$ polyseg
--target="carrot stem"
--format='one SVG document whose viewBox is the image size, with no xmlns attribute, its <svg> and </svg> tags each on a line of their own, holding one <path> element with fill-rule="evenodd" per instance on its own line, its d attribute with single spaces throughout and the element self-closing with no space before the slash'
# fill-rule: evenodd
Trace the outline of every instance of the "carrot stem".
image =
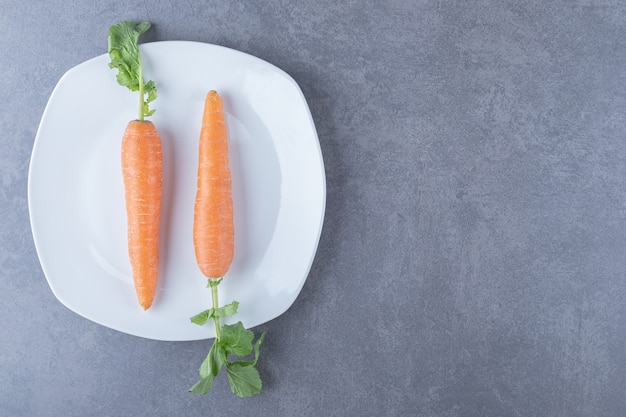
<svg viewBox="0 0 626 417">
<path fill-rule="evenodd" d="M 144 110 L 145 105 L 144 104 L 144 87 L 143 76 L 141 72 L 139 72 L 139 105 L 138 120 L 143 121 L 144 119 Z"/>
<path fill-rule="evenodd" d="M 218 291 L 217 287 L 222 278 L 214 281 L 210 280 L 210 285 L 212 293 L 212 307 L 215 309 L 219 308 L 218 295 Z M 219 318 L 214 316 L 213 318 L 215 326 L 216 338 L 218 342 L 221 338 L 221 328 Z"/>
</svg>

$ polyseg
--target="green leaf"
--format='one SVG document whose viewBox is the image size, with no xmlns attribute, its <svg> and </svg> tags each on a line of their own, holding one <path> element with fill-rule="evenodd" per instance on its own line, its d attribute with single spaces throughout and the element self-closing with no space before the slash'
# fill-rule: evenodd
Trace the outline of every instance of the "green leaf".
<svg viewBox="0 0 626 417">
<path fill-rule="evenodd" d="M 188 390 L 191 392 L 197 394 L 201 394 L 203 395 L 208 393 L 212 387 L 215 377 L 216 376 L 210 375 L 204 378 L 203 378 L 195 384 Z"/>
<path fill-rule="evenodd" d="M 237 301 L 233 301 L 233 302 L 222 307 L 216 309 L 214 308 L 210 308 L 202 312 L 197 314 L 190 318 L 191 322 L 198 325 L 203 325 L 207 323 L 211 318 L 216 317 L 229 317 L 235 315 L 237 311 L 239 303 Z"/>
<path fill-rule="evenodd" d="M 197 314 L 190 318 L 191 322 L 200 326 L 206 324 L 210 319 L 213 315 L 214 310 L 215 309 L 212 308 L 205 310 L 202 312 Z"/>
<path fill-rule="evenodd" d="M 201 365 L 199 369 L 199 373 L 202 378 L 204 378 L 210 375 L 217 376 L 222 366 L 226 361 L 226 354 L 222 348 L 218 343 L 214 343 L 211 348 L 208 355 Z"/>
<path fill-rule="evenodd" d="M 156 87 L 154 81 L 148 81 L 144 87 L 144 94 L 147 96 L 145 100 L 145 116 L 151 116 L 155 111 L 154 109 L 150 110 L 149 107 L 149 103 L 153 102 L 157 97 Z"/>
<path fill-rule="evenodd" d="M 226 353 L 218 343 L 214 343 L 211 348 L 208 355 L 199 368 L 199 373 L 202 380 L 199 381 L 190 388 L 190 392 L 198 394 L 207 394 L 211 388 L 214 380 L 223 365 L 226 361 Z"/>
<path fill-rule="evenodd" d="M 141 34 L 150 28 L 150 22 L 145 22 L 138 24 L 131 21 L 124 21 L 109 27 L 108 50 L 111 61 L 108 67 L 119 69 L 118 81 L 122 86 L 126 86 L 133 91 L 138 91 L 141 77 L 142 64 L 138 46 L 138 40 Z"/>
<path fill-rule="evenodd" d="M 262 333 L 253 346 L 254 333 L 244 327 L 241 321 L 231 325 L 220 326 L 220 318 L 236 315 L 239 303 L 235 301 L 222 307 L 218 307 L 217 287 L 221 281 L 221 279 L 208 279 L 207 287 L 211 288 L 213 307 L 190 318 L 192 322 L 199 325 L 203 325 L 213 318 L 216 330 L 216 337 L 209 353 L 199 369 L 201 379 L 190 390 L 191 392 L 205 394 L 211 389 L 215 378 L 223 366 L 225 366 L 232 392 L 240 397 L 247 397 L 260 393 L 263 385 L 259 374 L 255 367 L 259 358 L 260 347 L 265 337 L 265 333 Z M 252 360 L 229 361 L 229 355 L 244 357 L 250 355 L 254 350 L 254 356 Z"/>
<path fill-rule="evenodd" d="M 238 312 L 237 311 L 239 303 L 236 301 L 231 302 L 231 303 L 219 308 L 215 309 L 214 310 L 213 316 L 216 317 L 229 317 L 234 315 Z"/>
<path fill-rule="evenodd" d="M 151 27 L 151 22 L 146 22 L 138 23 L 131 21 L 124 21 L 109 27 L 108 42 L 108 51 L 110 59 L 109 67 L 118 70 L 116 78 L 119 84 L 128 88 L 132 91 L 139 91 L 141 95 L 141 102 L 139 112 L 141 121 L 146 116 L 152 115 L 155 110 L 150 110 L 148 104 L 156 99 L 156 88 L 154 82 L 150 81 L 144 83 L 142 71 L 142 63 L 138 43 L 139 37 Z"/>
<path fill-rule="evenodd" d="M 144 86 L 144 90 L 147 96 L 146 100 L 147 104 L 153 101 L 157 98 L 156 86 L 153 80 L 147 82 Z"/>
<path fill-rule="evenodd" d="M 254 351 L 254 359 L 250 361 L 245 361 L 241 360 L 232 362 L 232 364 L 236 364 L 244 366 L 255 366 L 258 361 L 259 357 L 259 350 L 262 343 L 265 337 L 265 332 L 263 332 L 259 338 L 257 340 L 253 347 Z"/>
<path fill-rule="evenodd" d="M 232 392 L 240 397 L 246 397 L 258 394 L 262 388 L 262 382 L 259 373 L 254 367 L 258 360 L 260 347 L 265 337 L 265 332 L 263 332 L 254 345 L 254 359 L 250 361 L 242 361 L 226 362 L 226 370 L 231 388 Z"/>
<path fill-rule="evenodd" d="M 262 388 L 262 382 L 258 372 L 252 365 L 245 366 L 235 363 L 227 363 L 226 370 L 232 392 L 239 397 L 247 397 L 259 394 Z"/>
<path fill-rule="evenodd" d="M 220 343 L 226 352 L 232 354 L 239 356 L 245 356 L 251 353 L 252 349 L 252 341 L 254 338 L 254 334 L 251 330 L 246 330 L 242 323 L 240 321 L 233 325 L 224 325 L 222 328 L 222 333 Z"/>
</svg>

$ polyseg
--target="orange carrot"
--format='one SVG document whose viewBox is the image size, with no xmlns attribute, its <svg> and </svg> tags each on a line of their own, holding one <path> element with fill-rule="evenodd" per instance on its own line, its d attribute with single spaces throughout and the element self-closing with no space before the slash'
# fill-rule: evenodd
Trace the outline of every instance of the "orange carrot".
<svg viewBox="0 0 626 417">
<path fill-rule="evenodd" d="M 194 212 L 193 236 L 196 259 L 202 273 L 210 279 L 217 279 L 223 277 L 229 269 L 233 258 L 234 248 L 234 237 L 233 210 L 231 188 L 231 179 L 228 155 L 228 138 L 221 97 L 216 91 L 210 91 L 206 96 L 200 136 L 198 178 L 197 191 Z"/>
<path fill-rule="evenodd" d="M 156 289 L 159 259 L 158 248 L 159 224 L 161 202 L 162 168 L 162 157 L 161 142 L 157 131 L 152 122 L 144 120 L 144 116 L 151 116 L 155 111 L 149 109 L 149 103 L 156 99 L 156 88 L 153 81 L 144 82 L 142 71 L 142 63 L 138 43 L 139 36 L 150 28 L 150 22 L 137 23 L 130 21 L 124 21 L 109 28 L 109 53 L 111 60 L 109 67 L 118 69 L 117 80 L 119 84 L 139 93 L 139 106 L 138 119 L 129 122 L 123 136 L 122 145 L 122 169 L 125 192 L 128 229 L 128 245 L 130 262 L 132 269 L 135 288 L 139 303 L 145 311 L 152 305 Z"/>
<path fill-rule="evenodd" d="M 126 200 L 126 207 L 128 222 L 128 237 L 129 255 L 133 273 L 135 288 L 139 303 L 145 311 L 151 306 L 155 295 L 158 272 L 158 244 L 160 209 L 161 204 L 162 160 L 161 142 L 157 131 L 152 122 L 148 121 L 133 120 L 128 124 L 123 136 L 122 147 L 122 168 Z"/>
</svg>

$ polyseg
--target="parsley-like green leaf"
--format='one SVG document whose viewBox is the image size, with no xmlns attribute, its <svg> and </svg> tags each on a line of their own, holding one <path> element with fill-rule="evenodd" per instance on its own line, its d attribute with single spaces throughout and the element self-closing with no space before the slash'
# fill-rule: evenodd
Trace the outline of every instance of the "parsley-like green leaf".
<svg viewBox="0 0 626 417">
<path fill-rule="evenodd" d="M 214 343 L 211 348 L 210 351 L 205 360 L 201 365 L 199 372 L 200 376 L 204 378 L 212 374 L 212 375 L 217 376 L 222 366 L 226 361 L 226 354 L 222 348 L 218 343 Z"/>
<path fill-rule="evenodd" d="M 204 378 L 203 378 L 195 384 L 188 390 L 191 392 L 197 394 L 207 394 L 210 390 L 213 384 L 215 377 L 214 375 L 210 375 Z"/>
<path fill-rule="evenodd" d="M 212 346 L 206 358 L 201 365 L 199 369 L 201 380 L 199 381 L 190 388 L 190 392 L 201 394 L 206 394 L 211 388 L 214 380 L 223 365 L 227 361 L 226 353 L 220 345 L 216 341 Z"/>
<path fill-rule="evenodd" d="M 258 371 L 252 365 L 245 366 L 235 363 L 226 363 L 226 370 L 232 392 L 239 397 L 247 397 L 259 394 L 262 388 L 262 383 Z"/>
<path fill-rule="evenodd" d="M 131 21 L 124 21 L 109 27 L 108 46 L 108 51 L 110 59 L 109 67 L 118 70 L 116 78 L 119 84 L 128 88 L 132 91 L 139 91 L 140 97 L 139 120 L 143 120 L 144 116 L 149 116 L 153 114 L 155 110 L 150 110 L 149 103 L 155 100 L 157 96 L 154 81 L 149 81 L 144 83 L 142 70 L 142 62 L 138 44 L 139 37 L 151 27 L 151 22 L 146 22 L 138 23 Z"/>
<path fill-rule="evenodd" d="M 233 361 L 232 364 L 238 364 L 244 366 L 255 366 L 259 358 L 259 350 L 262 343 L 265 337 L 265 332 L 263 332 L 259 338 L 258 338 L 253 347 L 254 351 L 254 359 L 249 361 L 245 361 L 241 360 L 237 361 Z"/>
<path fill-rule="evenodd" d="M 212 318 L 215 325 L 216 337 L 207 357 L 200 366 L 199 371 L 201 379 L 189 390 L 194 393 L 205 394 L 211 389 L 214 380 L 221 368 L 225 366 L 232 392 L 240 397 L 252 396 L 259 393 L 263 387 L 258 371 L 254 368 L 258 360 L 260 347 L 265 337 L 265 333 L 262 333 L 253 346 L 254 333 L 244 327 L 241 321 L 234 324 L 221 326 L 220 318 L 236 315 L 239 303 L 236 301 L 219 308 L 217 288 L 222 279 L 208 279 L 207 287 L 212 290 L 212 307 L 192 317 L 191 321 L 196 324 L 204 325 Z M 244 357 L 249 355 L 254 349 L 254 356 L 253 360 L 245 360 L 229 361 L 229 355 Z"/>
<path fill-rule="evenodd" d="M 202 312 L 197 314 L 190 318 L 191 322 L 200 326 L 206 324 L 211 317 L 213 317 L 213 313 L 214 309 L 210 307 L 210 309 L 205 310 Z"/>
<path fill-rule="evenodd" d="M 211 318 L 216 317 L 229 317 L 235 315 L 237 311 L 239 303 L 237 301 L 233 301 L 233 302 L 222 307 L 218 308 L 210 308 L 202 312 L 197 314 L 190 318 L 191 322 L 198 325 L 203 325 L 207 323 Z"/>
<path fill-rule="evenodd" d="M 239 303 L 236 301 L 231 302 L 231 303 L 219 308 L 214 309 L 213 317 L 229 317 L 235 315 L 237 312 L 238 307 Z"/>
<path fill-rule="evenodd" d="M 222 328 L 222 333 L 220 342 L 223 346 L 225 351 L 228 353 L 239 356 L 245 356 L 251 353 L 252 349 L 252 341 L 254 338 L 254 333 L 243 326 L 242 322 L 240 321 L 233 325 L 224 325 Z"/>
<path fill-rule="evenodd" d="M 258 372 L 254 367 L 258 360 L 260 347 L 265 337 L 265 331 L 257 340 L 253 347 L 254 351 L 254 360 L 246 361 L 241 360 L 232 362 L 226 361 L 226 370 L 231 388 L 232 392 L 240 397 L 246 397 L 258 394 L 262 388 L 262 383 Z"/>
</svg>

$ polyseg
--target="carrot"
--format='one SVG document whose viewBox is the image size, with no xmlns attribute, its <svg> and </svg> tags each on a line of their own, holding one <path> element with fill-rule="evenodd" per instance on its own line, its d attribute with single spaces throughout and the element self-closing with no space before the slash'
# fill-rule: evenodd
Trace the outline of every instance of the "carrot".
<svg viewBox="0 0 626 417">
<path fill-rule="evenodd" d="M 109 53 L 111 60 L 108 67 L 119 69 L 117 80 L 119 84 L 139 93 L 139 108 L 138 119 L 129 122 L 123 135 L 121 151 L 122 170 L 125 193 L 128 230 L 128 248 L 135 289 L 140 306 L 145 310 L 151 307 L 155 296 L 158 274 L 159 255 L 158 250 L 159 224 L 162 191 L 162 154 L 160 137 L 153 123 L 143 119 L 155 112 L 149 109 L 149 103 L 156 98 L 156 89 L 153 81 L 144 82 L 142 71 L 142 64 L 138 46 L 139 36 L 151 27 L 149 22 L 138 23 L 125 21 L 109 28 Z"/>
<path fill-rule="evenodd" d="M 234 234 L 232 188 L 228 154 L 228 138 L 221 97 L 216 91 L 211 91 L 206 95 L 200 135 L 197 194 L 194 209 L 193 237 L 196 259 L 201 272 L 208 278 L 208 286 L 212 292 L 212 307 L 192 317 L 191 322 L 198 325 L 205 325 L 210 319 L 214 321 L 216 338 L 205 360 L 199 368 L 200 380 L 190 388 L 191 393 L 206 394 L 211 389 L 214 379 L 224 365 L 232 391 L 237 396 L 246 397 L 258 394 L 262 388 L 262 382 L 255 366 L 259 357 L 259 348 L 264 339 L 264 332 L 253 345 L 254 333 L 244 327 L 241 321 L 231 325 L 220 326 L 220 318 L 234 316 L 239 304 L 236 300 L 220 308 L 217 287 L 231 266 L 234 252 Z M 231 361 L 230 356 L 247 356 L 254 352 L 254 359 L 247 361 L 237 360 Z"/>
<path fill-rule="evenodd" d="M 144 310 L 148 309 L 152 304 L 156 290 L 159 257 L 158 248 L 159 223 L 161 202 L 162 162 L 161 142 L 157 131 L 153 123 L 149 121 L 134 120 L 129 122 L 123 136 L 122 145 L 122 169 L 125 192 L 128 229 L 128 242 L 129 256 L 132 268 L 135 288 L 139 303 Z"/>
<path fill-rule="evenodd" d="M 223 112 L 222 99 L 216 91 L 210 91 L 206 96 L 200 136 L 197 192 L 194 210 L 194 217 L 193 236 L 196 259 L 201 271 L 207 278 L 216 279 L 223 277 L 229 269 L 233 258 L 234 248 L 233 208 L 231 190 L 231 178 L 229 166 L 227 130 Z"/>
</svg>

